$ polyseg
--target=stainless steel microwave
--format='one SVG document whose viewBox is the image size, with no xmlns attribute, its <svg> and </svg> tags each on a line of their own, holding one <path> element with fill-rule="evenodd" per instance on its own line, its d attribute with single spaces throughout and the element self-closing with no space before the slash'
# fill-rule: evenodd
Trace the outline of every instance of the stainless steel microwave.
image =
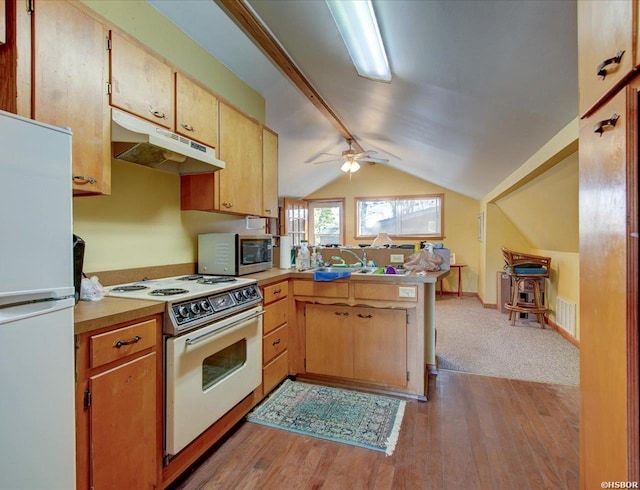
<svg viewBox="0 0 640 490">
<path fill-rule="evenodd" d="M 272 235 L 246 235 L 230 233 L 211 233 L 198 235 L 198 273 L 205 274 L 239 276 L 262 271 L 272 268 Z"/>
</svg>

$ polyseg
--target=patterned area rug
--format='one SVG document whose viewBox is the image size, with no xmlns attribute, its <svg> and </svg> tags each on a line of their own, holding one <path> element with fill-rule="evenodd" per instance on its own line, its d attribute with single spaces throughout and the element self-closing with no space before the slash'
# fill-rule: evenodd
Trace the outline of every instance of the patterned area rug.
<svg viewBox="0 0 640 490">
<path fill-rule="evenodd" d="M 286 380 L 283 384 L 266 400 L 247 416 L 248 421 L 263 425 L 337 442 L 349 444 L 386 453 L 390 456 L 395 449 L 405 408 L 406 402 L 394 398 Z"/>
</svg>

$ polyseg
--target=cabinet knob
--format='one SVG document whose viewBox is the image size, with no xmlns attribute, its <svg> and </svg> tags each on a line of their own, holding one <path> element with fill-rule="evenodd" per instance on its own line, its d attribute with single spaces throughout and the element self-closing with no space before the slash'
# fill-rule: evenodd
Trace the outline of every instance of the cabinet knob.
<svg viewBox="0 0 640 490">
<path fill-rule="evenodd" d="M 233 205 L 233 203 L 231 202 L 222 202 L 222 205 L 227 208 L 231 208 Z"/>
<path fill-rule="evenodd" d="M 274 346 L 278 345 L 281 341 L 282 340 L 278 339 L 272 342 L 273 347 Z"/>
<path fill-rule="evenodd" d="M 190 125 L 185 123 L 180 123 L 181 127 L 187 131 L 191 132 L 195 132 L 195 131 L 194 127 Z"/>
<path fill-rule="evenodd" d="M 602 136 L 606 126 L 607 127 L 615 127 L 618 120 L 620 116 L 615 113 L 611 117 L 611 118 L 606 120 L 600 121 L 594 126 L 593 132 Z"/>
<path fill-rule="evenodd" d="M 275 295 L 279 294 L 283 291 L 280 289 L 276 289 L 278 290 L 274 290 L 273 293 Z"/>
<path fill-rule="evenodd" d="M 335 313 L 334 311 L 335 315 L 340 316 L 349 316 L 349 313 L 347 312 L 340 312 L 336 311 Z"/>
<path fill-rule="evenodd" d="M 72 178 L 73 182 L 77 184 L 94 184 L 98 181 L 94 178 L 89 176 L 77 175 L 73 175 Z"/>
<path fill-rule="evenodd" d="M 625 51 L 623 50 L 619 50 L 614 57 L 606 59 L 600 63 L 597 67 L 597 74 L 603 81 L 608 73 L 605 67 L 611 64 L 619 64 L 623 55 Z"/>
<path fill-rule="evenodd" d="M 357 316 L 360 318 L 368 319 L 373 317 L 372 316 L 371 314 L 364 315 L 359 313 Z"/>
<path fill-rule="evenodd" d="M 272 210 L 270 209 L 265 209 L 265 213 L 267 214 L 271 214 L 272 212 Z"/>
</svg>

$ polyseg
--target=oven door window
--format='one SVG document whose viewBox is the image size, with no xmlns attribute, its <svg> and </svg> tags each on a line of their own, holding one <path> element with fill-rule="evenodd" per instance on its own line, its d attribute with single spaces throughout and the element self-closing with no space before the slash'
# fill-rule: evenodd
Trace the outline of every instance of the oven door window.
<svg viewBox="0 0 640 490">
<path fill-rule="evenodd" d="M 216 353 L 209 356 L 204 359 L 202 365 L 202 390 L 205 391 L 213 386 L 242 367 L 246 363 L 247 357 L 247 346 L 246 339 L 242 339 Z"/>
</svg>

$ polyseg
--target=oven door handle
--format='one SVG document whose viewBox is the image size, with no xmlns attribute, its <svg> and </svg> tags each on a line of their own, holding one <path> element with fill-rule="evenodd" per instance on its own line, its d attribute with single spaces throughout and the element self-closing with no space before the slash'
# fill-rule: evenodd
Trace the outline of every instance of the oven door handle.
<svg viewBox="0 0 640 490">
<path fill-rule="evenodd" d="M 186 345 L 193 345 L 204 340 L 210 336 L 222 333 L 240 324 L 258 317 L 264 315 L 264 309 L 251 315 L 237 320 L 232 322 L 224 327 L 215 330 L 201 335 L 193 338 L 188 338 L 184 341 Z"/>
</svg>

